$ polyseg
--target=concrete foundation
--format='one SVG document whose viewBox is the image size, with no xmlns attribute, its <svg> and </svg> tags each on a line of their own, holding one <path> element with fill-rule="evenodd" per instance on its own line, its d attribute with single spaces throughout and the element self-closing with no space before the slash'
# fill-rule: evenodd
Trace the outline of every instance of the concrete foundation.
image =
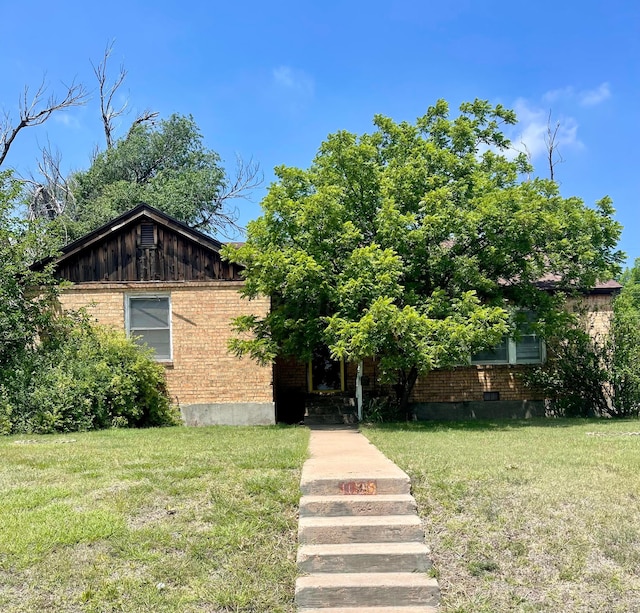
<svg viewBox="0 0 640 613">
<path fill-rule="evenodd" d="M 275 424 L 275 404 L 270 402 L 261 403 L 257 402 L 237 403 L 213 403 L 182 405 L 180 408 L 183 421 L 188 426 L 231 425 L 237 426 L 270 425 Z"/>
<path fill-rule="evenodd" d="M 522 400 L 524 401 L 475 401 L 453 402 L 428 402 L 411 404 L 411 408 L 418 420 L 452 420 L 450 421 L 477 419 L 526 419 L 545 416 L 545 406 L 544 401 Z"/>
</svg>

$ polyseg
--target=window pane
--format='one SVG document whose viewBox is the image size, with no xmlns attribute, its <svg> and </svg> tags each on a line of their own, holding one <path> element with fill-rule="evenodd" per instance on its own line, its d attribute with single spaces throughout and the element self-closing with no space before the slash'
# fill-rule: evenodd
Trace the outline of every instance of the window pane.
<svg viewBox="0 0 640 613">
<path fill-rule="evenodd" d="M 149 328 L 169 328 L 169 300 L 166 296 L 160 298 L 140 298 L 130 299 L 130 329 Z"/>
<path fill-rule="evenodd" d="M 170 334 L 169 329 L 161 330 L 139 330 L 131 329 L 131 335 L 140 338 L 136 338 L 136 342 L 141 345 L 145 344 L 155 350 L 155 357 L 158 359 L 171 359 Z"/>
<path fill-rule="evenodd" d="M 522 363 L 527 362 L 542 362 L 541 347 L 541 340 L 536 334 L 530 334 L 528 335 L 522 335 L 516 345 L 516 362 Z"/>
<path fill-rule="evenodd" d="M 508 338 L 504 337 L 501 343 L 492 349 L 484 350 L 475 354 L 472 358 L 472 363 L 493 363 L 495 362 L 508 363 Z"/>
</svg>

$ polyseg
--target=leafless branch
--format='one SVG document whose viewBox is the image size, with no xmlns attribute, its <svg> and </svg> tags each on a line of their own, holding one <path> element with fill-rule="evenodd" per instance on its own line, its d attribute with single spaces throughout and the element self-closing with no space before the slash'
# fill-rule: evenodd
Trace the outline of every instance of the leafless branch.
<svg viewBox="0 0 640 613">
<path fill-rule="evenodd" d="M 114 120 L 125 113 L 128 105 L 128 99 L 117 109 L 113 107 L 113 100 L 115 95 L 125 81 L 127 71 L 122 63 L 120 66 L 118 74 L 112 83 L 108 83 L 107 70 L 107 66 L 108 60 L 112 53 L 114 41 L 112 41 L 106 46 L 101 62 L 96 66 L 91 62 L 99 87 L 100 104 L 100 108 L 107 148 L 110 149 L 113 145 Z"/>
<path fill-rule="evenodd" d="M 83 85 L 72 82 L 69 86 L 65 86 L 66 90 L 64 96 L 60 98 L 53 94 L 45 99 L 47 85 L 44 78 L 34 95 L 30 95 L 28 86 L 25 87 L 19 103 L 19 121 L 14 124 L 9 113 L 5 112 L 0 125 L 0 166 L 2 165 L 15 139 L 21 130 L 27 127 L 40 125 L 47 121 L 53 113 L 76 106 L 84 105 L 88 98 L 88 94 Z"/>
<path fill-rule="evenodd" d="M 560 126 L 560 122 L 556 120 L 555 125 L 552 125 L 552 112 L 550 108 L 547 123 L 547 133 L 545 137 L 545 143 L 547 150 L 547 158 L 550 174 L 550 178 L 553 182 L 555 179 L 555 166 L 560 163 L 564 163 L 564 160 L 558 151 L 558 144 L 557 139 Z"/>
<path fill-rule="evenodd" d="M 29 186 L 28 219 L 42 218 L 52 220 L 62 215 L 70 204 L 74 202 L 73 192 L 69 183 L 61 171 L 61 156 L 58 150 L 53 152 L 49 143 L 41 149 L 41 158 L 38 163 L 38 176 L 31 175 L 30 178 L 23 178 L 22 181 Z"/>
<path fill-rule="evenodd" d="M 257 188 L 262 184 L 264 177 L 258 163 L 251 158 L 246 162 L 239 155 L 236 159 L 236 168 L 233 176 L 226 174 L 224 186 L 216 198 L 215 206 L 196 224 L 195 228 L 214 228 L 226 237 L 231 238 L 245 230 L 238 224 L 239 212 L 238 207 L 230 204 L 230 201 L 240 199 L 249 199 L 251 191 Z"/>
</svg>

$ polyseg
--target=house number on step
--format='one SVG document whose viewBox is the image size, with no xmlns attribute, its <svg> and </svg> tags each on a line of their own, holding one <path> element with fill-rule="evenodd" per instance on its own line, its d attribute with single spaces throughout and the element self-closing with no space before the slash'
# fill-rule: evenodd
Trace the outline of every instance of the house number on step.
<svg viewBox="0 0 640 613">
<path fill-rule="evenodd" d="M 341 482 L 340 487 L 341 493 L 345 495 L 375 495 L 377 491 L 377 486 L 375 481 L 351 481 L 349 482 Z"/>
</svg>

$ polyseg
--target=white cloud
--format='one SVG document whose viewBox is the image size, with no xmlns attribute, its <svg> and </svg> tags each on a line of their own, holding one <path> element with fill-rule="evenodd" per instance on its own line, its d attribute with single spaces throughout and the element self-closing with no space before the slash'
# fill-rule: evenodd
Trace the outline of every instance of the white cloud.
<svg viewBox="0 0 640 613">
<path fill-rule="evenodd" d="M 75 128 L 79 127 L 80 125 L 78 118 L 71 114 L 65 111 L 61 112 L 53 113 L 51 117 L 52 117 L 53 121 L 63 125 L 63 126 Z"/>
<path fill-rule="evenodd" d="M 582 106 L 594 106 L 606 100 L 611 97 L 611 90 L 608 82 L 604 82 L 593 89 L 581 90 L 577 91 L 573 86 L 569 86 L 549 91 L 543 95 L 543 101 L 548 102 L 559 102 L 563 101 L 576 102 Z"/>
<path fill-rule="evenodd" d="M 274 82 L 278 87 L 302 97 L 309 97 L 313 96 L 315 85 L 313 79 L 301 70 L 297 70 L 287 66 L 281 66 L 274 69 L 272 72 Z"/>
<path fill-rule="evenodd" d="M 611 97 L 611 93 L 609 83 L 604 82 L 596 88 L 592 90 L 586 90 L 579 93 L 579 101 L 582 106 L 593 106 L 601 103 Z"/>
</svg>

